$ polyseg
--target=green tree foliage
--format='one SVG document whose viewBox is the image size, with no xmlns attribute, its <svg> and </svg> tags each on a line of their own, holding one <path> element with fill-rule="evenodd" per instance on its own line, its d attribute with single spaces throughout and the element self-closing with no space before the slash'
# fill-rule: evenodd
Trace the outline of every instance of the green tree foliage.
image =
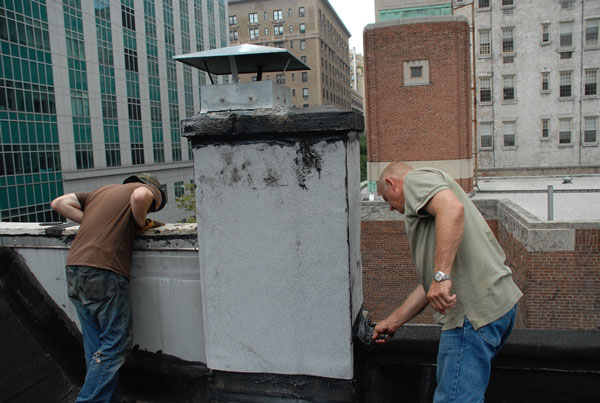
<svg viewBox="0 0 600 403">
<path fill-rule="evenodd" d="M 191 183 L 184 184 L 184 194 L 180 197 L 176 197 L 177 207 L 189 212 L 193 214 L 186 219 L 183 220 L 183 222 L 192 223 L 197 223 L 196 214 L 195 187 L 195 184 Z"/>
</svg>

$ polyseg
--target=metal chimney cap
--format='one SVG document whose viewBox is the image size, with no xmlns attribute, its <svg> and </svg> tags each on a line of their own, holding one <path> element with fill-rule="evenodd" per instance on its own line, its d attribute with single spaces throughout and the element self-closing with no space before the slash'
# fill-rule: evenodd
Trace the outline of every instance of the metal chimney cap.
<svg viewBox="0 0 600 403">
<path fill-rule="evenodd" d="M 238 74 L 286 71 L 311 70 L 309 67 L 298 59 L 286 49 L 255 45 L 251 44 L 243 44 L 241 45 L 221 48 L 175 56 L 174 60 L 187 64 L 212 74 L 221 75 L 236 74 L 230 62 L 230 57 L 234 57 Z"/>
</svg>

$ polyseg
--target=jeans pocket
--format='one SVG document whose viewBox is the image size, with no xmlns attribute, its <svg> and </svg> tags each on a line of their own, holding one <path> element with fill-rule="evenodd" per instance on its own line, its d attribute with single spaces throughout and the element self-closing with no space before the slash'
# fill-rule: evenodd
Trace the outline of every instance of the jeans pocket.
<svg viewBox="0 0 600 403">
<path fill-rule="evenodd" d="M 101 301 L 111 297 L 117 292 L 119 286 L 115 284 L 113 273 L 107 270 L 102 270 L 100 271 L 86 274 L 81 276 L 81 288 L 88 301 L 93 302 Z"/>
<path fill-rule="evenodd" d="M 478 329 L 478 333 L 482 340 L 483 340 L 487 343 L 493 347 L 497 347 L 500 345 L 502 338 L 504 332 L 500 331 L 500 329 L 495 325 L 496 321 L 482 327 Z"/>
<path fill-rule="evenodd" d="M 513 324 L 516 311 L 516 305 L 507 313 L 495 321 L 478 329 L 479 334 L 482 339 L 493 347 L 499 347 L 505 340 L 505 335 L 508 335 L 512 329 Z"/>
</svg>

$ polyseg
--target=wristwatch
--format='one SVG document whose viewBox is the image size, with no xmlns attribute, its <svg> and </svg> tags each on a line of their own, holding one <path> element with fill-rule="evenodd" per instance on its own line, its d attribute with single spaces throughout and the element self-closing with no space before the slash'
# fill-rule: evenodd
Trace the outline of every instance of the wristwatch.
<svg viewBox="0 0 600 403">
<path fill-rule="evenodd" d="M 436 282 L 441 282 L 447 280 L 451 280 L 451 279 L 450 275 L 445 273 L 441 271 L 437 271 L 434 275 L 433 277 Z"/>
</svg>

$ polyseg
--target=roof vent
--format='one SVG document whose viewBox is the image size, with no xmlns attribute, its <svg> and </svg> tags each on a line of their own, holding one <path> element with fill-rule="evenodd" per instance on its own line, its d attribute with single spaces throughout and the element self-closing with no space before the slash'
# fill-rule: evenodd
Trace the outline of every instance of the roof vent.
<svg viewBox="0 0 600 403">
<path fill-rule="evenodd" d="M 290 89 L 268 80 L 263 82 L 262 78 L 263 72 L 280 72 L 306 70 L 311 70 L 308 66 L 291 54 L 287 49 L 247 44 L 175 56 L 174 60 L 193 66 L 208 73 L 212 84 L 214 84 L 211 74 L 220 75 L 232 75 L 233 84 L 213 85 L 201 86 L 201 113 L 229 110 L 272 108 L 279 106 L 289 106 L 291 100 Z M 240 83 L 238 74 L 245 74 L 248 73 L 256 73 L 256 81 L 245 83 Z"/>
</svg>

